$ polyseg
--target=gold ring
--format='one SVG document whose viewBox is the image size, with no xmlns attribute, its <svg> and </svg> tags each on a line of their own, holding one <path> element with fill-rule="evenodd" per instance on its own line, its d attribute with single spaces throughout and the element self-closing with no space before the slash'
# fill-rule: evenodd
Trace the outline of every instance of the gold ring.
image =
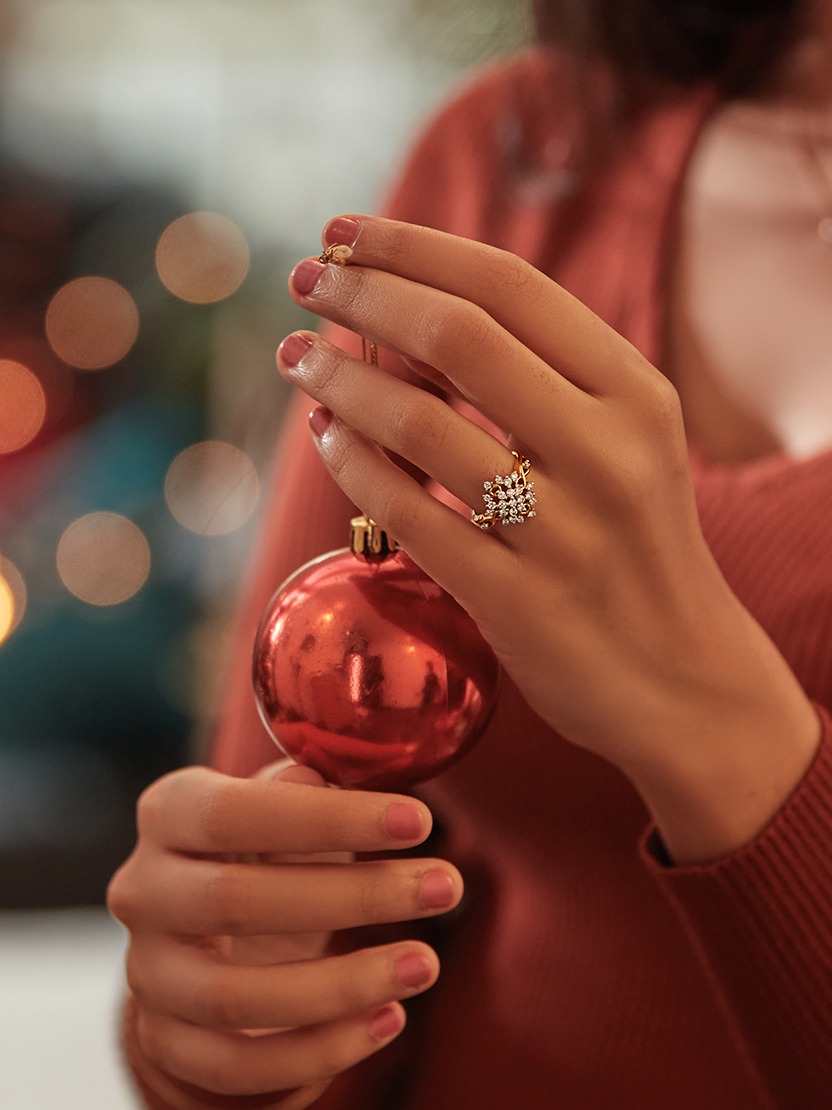
<svg viewBox="0 0 832 1110">
<path fill-rule="evenodd" d="M 512 451 L 515 461 L 513 471 L 506 475 L 498 475 L 492 479 L 483 483 L 483 499 L 486 507 L 483 513 L 472 512 L 471 521 L 480 528 L 486 530 L 499 523 L 503 525 L 516 524 L 523 524 L 526 520 L 536 516 L 535 506 L 534 482 L 528 480 L 531 467 L 529 459 L 525 456 Z"/>
</svg>

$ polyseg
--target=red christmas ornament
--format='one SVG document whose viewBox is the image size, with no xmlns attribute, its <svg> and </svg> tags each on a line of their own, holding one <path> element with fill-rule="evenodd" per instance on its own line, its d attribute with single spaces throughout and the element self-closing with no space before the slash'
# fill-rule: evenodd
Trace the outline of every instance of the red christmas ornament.
<svg viewBox="0 0 832 1110">
<path fill-rule="evenodd" d="M 496 702 L 500 676 L 497 660 L 467 613 L 402 552 L 389 545 L 385 534 L 365 517 L 353 521 L 352 547 L 325 555 L 303 566 L 282 585 L 268 605 L 255 642 L 253 672 L 256 699 L 262 719 L 277 745 L 297 762 L 313 767 L 330 781 L 348 787 L 398 789 L 433 776 L 459 758 L 485 730 Z"/>
</svg>

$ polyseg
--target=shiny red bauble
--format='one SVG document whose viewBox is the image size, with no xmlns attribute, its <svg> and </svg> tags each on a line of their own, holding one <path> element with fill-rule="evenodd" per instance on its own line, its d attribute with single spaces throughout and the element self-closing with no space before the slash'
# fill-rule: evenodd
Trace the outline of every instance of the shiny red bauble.
<svg viewBox="0 0 832 1110">
<path fill-rule="evenodd" d="M 500 675 L 499 664 L 467 613 L 401 551 L 359 555 L 347 548 L 307 563 L 283 584 L 267 607 L 255 643 L 253 670 L 256 699 L 263 722 L 281 749 L 294 760 L 317 770 L 329 781 L 348 787 L 398 789 L 433 776 L 457 760 L 484 731 L 495 705 Z"/>
</svg>

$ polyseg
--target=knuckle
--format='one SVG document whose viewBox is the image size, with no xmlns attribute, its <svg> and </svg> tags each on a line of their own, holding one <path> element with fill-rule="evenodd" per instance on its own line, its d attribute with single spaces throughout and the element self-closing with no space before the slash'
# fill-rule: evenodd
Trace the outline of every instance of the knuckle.
<svg viewBox="0 0 832 1110">
<path fill-rule="evenodd" d="M 138 1013 L 137 1032 L 137 1038 L 142 1054 L 148 1061 L 167 1073 L 173 1073 L 176 1069 L 176 1062 L 173 1057 L 172 1046 L 163 1029 L 159 1029 L 159 1023 L 154 1019 L 153 1010 L 140 1009 Z"/>
<path fill-rule="evenodd" d="M 354 1053 L 350 1051 L 350 1046 L 347 1038 L 336 1038 L 328 1037 L 324 1043 L 319 1047 L 316 1070 L 317 1077 L 323 1079 L 330 1079 L 349 1069 L 355 1062 Z"/>
<path fill-rule="evenodd" d="M 304 382 L 310 386 L 314 387 L 315 391 L 323 397 L 328 397 L 333 394 L 335 386 L 344 380 L 344 372 L 351 360 L 347 354 L 333 344 L 326 344 L 318 343 L 314 349 L 314 355 L 306 359 L 304 363 Z"/>
<path fill-rule="evenodd" d="M 371 987 L 371 977 L 366 974 L 366 967 L 362 959 L 357 967 L 353 961 L 349 961 L 343 968 L 337 986 L 337 1000 L 340 1012 L 346 1014 L 354 1013 L 365 1009 L 373 1004 L 374 1000 Z"/>
<path fill-rule="evenodd" d="M 359 911 L 363 920 L 369 923 L 377 922 L 385 918 L 388 908 L 388 884 L 379 876 L 370 871 L 364 877 L 359 889 Z"/>
<path fill-rule="evenodd" d="M 517 255 L 492 247 L 484 262 L 489 271 L 493 268 L 493 272 L 499 273 L 502 287 L 507 287 L 513 292 L 526 292 L 540 277 L 540 273 L 524 259 Z"/>
<path fill-rule="evenodd" d="M 232 972 L 218 967 L 213 967 L 206 970 L 196 987 L 193 1002 L 195 1015 L 200 1022 L 208 1026 L 228 1029 L 241 1028 L 247 1024 L 245 1000 Z"/>
<path fill-rule="evenodd" d="M 195 778 L 199 777 L 207 773 L 204 768 L 190 767 L 177 770 L 164 775 L 148 786 L 141 794 L 137 802 L 137 825 L 140 837 L 155 839 L 163 816 L 174 807 L 180 805 L 184 791 L 192 789 Z"/>
<path fill-rule="evenodd" d="M 403 541 L 424 531 L 423 516 L 423 510 L 420 503 L 399 490 L 390 490 L 381 496 L 378 514 L 378 518 L 384 524 L 385 530 L 397 539 Z"/>
<path fill-rule="evenodd" d="M 136 945 L 131 943 L 128 949 L 125 960 L 125 976 L 128 989 L 139 1002 L 143 1003 L 147 1001 L 148 993 L 147 975 L 144 965 L 137 952 Z"/>
<path fill-rule="evenodd" d="M 440 451 L 447 437 L 447 420 L 442 410 L 445 405 L 431 404 L 432 399 L 426 395 L 416 404 L 410 401 L 399 406 L 392 412 L 390 420 L 394 441 L 408 457 L 414 454 L 420 455 L 425 451 Z"/>
<path fill-rule="evenodd" d="M 349 438 L 343 434 L 343 428 L 339 427 L 337 435 L 329 435 L 327 440 L 326 465 L 334 476 L 345 483 L 349 481 L 351 469 L 354 465 L 354 457 Z"/>
<path fill-rule="evenodd" d="M 235 1040 L 218 1037 L 216 1041 L 212 1043 L 210 1055 L 204 1060 L 203 1075 L 200 1080 L 200 1085 L 217 1095 L 230 1096 L 241 1096 L 246 1094 L 251 1081 L 246 1064 L 245 1055 Z"/>
<path fill-rule="evenodd" d="M 127 926 L 135 919 L 138 906 L 138 901 L 135 896 L 131 878 L 133 869 L 131 856 L 114 874 L 108 884 L 106 895 L 106 903 L 109 913 L 118 921 Z"/>
<path fill-rule="evenodd" d="M 652 373 L 645 384 L 644 393 L 644 404 L 654 431 L 669 433 L 674 433 L 681 424 L 681 406 L 678 392 L 668 379 L 657 371 Z"/>
<path fill-rule="evenodd" d="M 452 363 L 459 352 L 466 351 L 471 358 L 486 343 L 493 326 L 493 322 L 486 312 L 478 306 L 459 300 L 448 308 L 444 308 L 436 313 L 428 326 L 429 342 L 437 362 Z"/>
<path fill-rule="evenodd" d="M 362 303 L 366 286 L 366 274 L 361 272 L 360 268 L 352 266 L 329 266 L 330 278 L 331 300 L 337 304 L 339 313 L 344 313 L 348 315 Z"/>
<path fill-rule="evenodd" d="M 379 245 L 384 257 L 392 270 L 396 272 L 400 269 L 408 269 L 407 264 L 413 256 L 413 234 L 411 226 L 388 221 L 383 226 L 383 238 Z M 380 225 L 378 231 L 382 230 Z"/>
<path fill-rule="evenodd" d="M 136 813 L 137 827 L 140 837 L 152 837 L 157 826 L 159 814 L 164 807 L 167 790 L 166 778 L 153 783 L 144 790 L 139 797 L 136 804 Z"/>
<path fill-rule="evenodd" d="M 223 935 L 235 935 L 245 931 L 251 917 L 250 894 L 245 876 L 241 875 L 238 867 L 234 865 L 215 863 L 208 868 L 202 902 L 216 931 Z"/>
<path fill-rule="evenodd" d="M 199 800 L 198 814 L 196 820 L 197 835 L 201 844 L 208 850 L 219 853 L 234 851 L 235 844 L 231 828 L 232 824 L 231 817 L 237 806 L 237 796 L 236 783 L 230 780 L 219 779 L 212 784 L 212 788 L 206 791 L 203 798 Z"/>
</svg>

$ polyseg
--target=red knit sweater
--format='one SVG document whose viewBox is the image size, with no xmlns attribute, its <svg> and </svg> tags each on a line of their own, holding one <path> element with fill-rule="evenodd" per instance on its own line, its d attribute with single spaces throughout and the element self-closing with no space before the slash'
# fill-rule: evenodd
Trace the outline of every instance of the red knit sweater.
<svg viewBox="0 0 832 1110">
<path fill-rule="evenodd" d="M 645 808 L 621 773 L 552 734 L 507 683 L 493 726 L 474 753 L 422 791 L 448 830 L 444 850 L 466 875 L 467 895 L 456 919 L 439 927 L 443 972 L 436 988 L 409 1006 L 414 1017 L 399 1044 L 340 1084 L 320 1104 L 362 1110 L 503 1110 L 510 1105 L 535 1110 L 753 1110 L 763 1106 L 804 1110 L 832 1106 L 832 726 L 823 709 L 825 741 L 805 780 L 755 842 L 708 866 L 667 868 L 651 850 Z M 549 272 L 662 366 L 663 273 L 674 230 L 675 201 L 691 148 L 713 97 L 707 91 L 665 106 L 610 143 L 606 161 L 574 199 L 571 163 L 578 131 L 553 57 L 531 50 L 482 76 L 444 111 L 419 143 L 389 207 L 392 215 L 507 247 Z M 778 645 L 810 696 L 821 706 L 832 704 L 832 451 L 798 463 L 781 455 L 738 466 L 711 466 L 693 446 L 692 464 L 704 533 L 732 588 Z M 314 554 L 344 544 L 349 507 L 323 471 L 304 425 L 308 403 L 299 402 L 290 415 L 253 587 L 241 616 L 241 637 L 214 756 L 218 768 L 244 775 L 277 755 L 253 712 L 249 673 L 250 642 L 265 599 L 288 572 Z"/>
</svg>

